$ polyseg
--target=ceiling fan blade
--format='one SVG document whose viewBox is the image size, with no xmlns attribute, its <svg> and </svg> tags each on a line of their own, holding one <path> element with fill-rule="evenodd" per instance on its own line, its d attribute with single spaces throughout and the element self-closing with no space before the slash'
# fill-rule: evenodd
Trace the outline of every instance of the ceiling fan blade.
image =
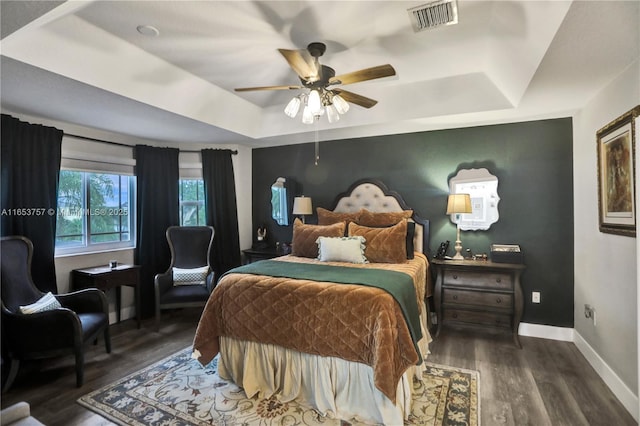
<svg viewBox="0 0 640 426">
<path fill-rule="evenodd" d="M 301 89 L 304 87 L 302 86 L 283 85 L 281 86 L 267 86 L 255 87 L 237 88 L 233 89 L 238 92 L 250 91 L 273 90 L 296 90 Z"/>
<path fill-rule="evenodd" d="M 378 66 L 364 69 L 332 77 L 328 82 L 330 84 L 340 84 L 344 85 L 380 78 L 392 76 L 396 74 L 395 69 L 388 64 Z"/>
<path fill-rule="evenodd" d="M 370 108 L 377 104 L 378 101 L 368 98 L 358 94 L 340 89 L 332 89 L 331 91 L 335 93 L 340 95 L 345 101 L 361 106 L 365 108 Z"/>
<path fill-rule="evenodd" d="M 289 64 L 292 69 L 297 73 L 299 77 L 306 81 L 311 82 L 317 81 L 319 78 L 319 65 L 317 59 L 311 56 L 307 49 L 299 50 L 277 49 L 282 54 Z"/>
</svg>

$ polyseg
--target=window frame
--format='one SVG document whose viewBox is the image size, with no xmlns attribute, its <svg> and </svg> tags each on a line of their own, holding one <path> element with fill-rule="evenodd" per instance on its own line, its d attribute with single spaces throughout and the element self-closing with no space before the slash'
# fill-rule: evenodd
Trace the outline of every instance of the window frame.
<svg viewBox="0 0 640 426">
<path fill-rule="evenodd" d="M 206 216 L 206 206 L 205 201 L 206 195 L 204 189 L 204 179 L 193 177 L 187 178 L 179 178 L 179 218 L 180 226 L 206 226 L 207 219 Z M 198 197 L 200 183 L 202 186 L 203 195 L 202 199 L 190 200 L 183 200 L 183 181 L 194 181 L 199 182 L 196 191 L 196 197 Z M 183 221 L 184 217 L 183 212 L 183 207 L 187 207 L 190 206 L 196 206 L 196 225 L 185 225 Z M 200 207 L 203 206 L 203 211 L 202 224 L 200 221 Z"/>
<path fill-rule="evenodd" d="M 56 228 L 55 257 L 61 257 L 86 254 L 102 253 L 112 251 L 135 249 L 136 245 L 137 229 L 137 215 L 136 211 L 137 197 L 137 182 L 135 176 L 127 173 L 98 170 L 82 170 L 71 168 L 61 168 L 60 172 L 66 171 L 80 173 L 82 174 L 82 206 L 79 213 L 85 215 L 82 226 L 82 245 L 76 245 L 72 247 L 59 247 L 57 244 L 57 221 Z M 101 233 L 91 234 L 91 226 L 90 213 L 94 208 L 88 205 L 90 201 L 90 192 L 89 175 L 92 174 L 116 175 L 122 177 L 127 177 L 129 181 L 128 189 L 129 195 L 129 200 L 128 215 L 130 219 L 129 228 L 129 240 L 125 241 L 103 242 L 91 243 L 91 239 L 92 235 L 101 235 Z M 123 202 L 122 198 L 121 183 L 118 188 L 119 207 L 115 208 L 120 210 Z M 58 216 L 62 215 L 62 207 L 58 206 L 57 212 Z M 125 232 L 120 231 L 109 233 L 111 234 L 117 233 L 121 235 Z M 122 223 L 120 218 L 120 229 L 122 229 Z M 106 207 L 109 209 L 113 207 Z"/>
</svg>

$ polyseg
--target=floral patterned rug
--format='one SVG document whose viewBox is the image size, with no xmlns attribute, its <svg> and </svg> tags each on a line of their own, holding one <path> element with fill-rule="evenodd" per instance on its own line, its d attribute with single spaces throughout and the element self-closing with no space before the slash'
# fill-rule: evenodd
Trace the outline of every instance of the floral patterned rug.
<svg viewBox="0 0 640 426">
<path fill-rule="evenodd" d="M 200 425 L 256 425 L 265 426 L 288 425 L 329 425 L 341 426 L 356 425 L 346 421 L 322 417 L 314 410 L 292 402 L 283 403 L 273 398 L 268 399 L 246 398 L 244 391 L 233 383 L 220 378 L 217 373 L 217 358 L 205 368 L 191 358 L 191 348 L 187 348 L 167 358 L 105 387 L 82 396 L 77 402 L 117 424 L 130 426 L 139 425 L 183 426 Z M 476 426 L 480 424 L 479 387 L 479 372 L 428 363 L 423 382 L 414 382 L 414 395 L 411 415 L 405 424 L 426 426 L 455 425 Z"/>
</svg>

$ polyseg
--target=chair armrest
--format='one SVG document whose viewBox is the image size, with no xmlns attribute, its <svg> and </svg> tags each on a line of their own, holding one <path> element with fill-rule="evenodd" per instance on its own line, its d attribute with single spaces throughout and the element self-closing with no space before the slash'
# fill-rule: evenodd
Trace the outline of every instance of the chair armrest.
<svg viewBox="0 0 640 426">
<path fill-rule="evenodd" d="M 211 293 L 216 284 L 215 277 L 215 272 L 213 271 L 211 271 L 208 275 L 206 279 L 206 286 L 209 293 Z"/>
<path fill-rule="evenodd" d="M 68 308 L 77 313 L 104 312 L 108 315 L 108 302 L 106 296 L 102 291 L 95 288 L 87 288 L 72 292 L 55 295 L 56 299 L 63 305 L 61 306 Z"/>
<path fill-rule="evenodd" d="M 4 426 L 15 422 L 21 419 L 27 419 L 30 415 L 30 407 L 28 403 L 24 402 L 19 402 L 1 410 L 0 417 L 0 425 Z"/>
<path fill-rule="evenodd" d="M 173 286 L 173 276 L 171 270 L 164 273 L 156 274 L 154 279 L 154 283 L 155 291 L 162 295 L 164 293 Z"/>
</svg>

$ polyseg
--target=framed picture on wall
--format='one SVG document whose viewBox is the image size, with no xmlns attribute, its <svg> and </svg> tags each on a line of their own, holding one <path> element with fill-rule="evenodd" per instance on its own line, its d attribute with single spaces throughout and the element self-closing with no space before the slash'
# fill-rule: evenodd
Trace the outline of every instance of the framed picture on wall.
<svg viewBox="0 0 640 426">
<path fill-rule="evenodd" d="M 636 119 L 640 113 L 640 106 L 637 106 L 598 130 L 596 134 L 597 144 L 598 170 L 598 192 L 599 228 L 601 232 L 636 237 L 635 177 L 636 170 L 635 161 Z"/>
</svg>

